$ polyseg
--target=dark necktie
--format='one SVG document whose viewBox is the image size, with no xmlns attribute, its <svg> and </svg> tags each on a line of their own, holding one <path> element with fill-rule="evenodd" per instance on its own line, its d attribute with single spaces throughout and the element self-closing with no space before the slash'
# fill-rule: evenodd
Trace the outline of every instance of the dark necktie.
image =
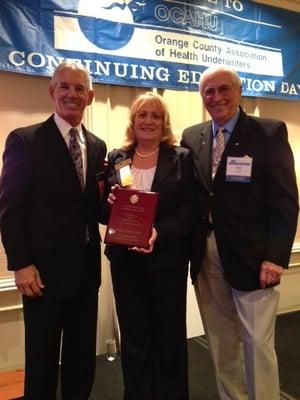
<svg viewBox="0 0 300 400">
<path fill-rule="evenodd" d="M 212 155 L 212 178 L 214 179 L 216 173 L 218 168 L 219 163 L 221 159 L 223 152 L 225 148 L 225 135 L 224 137 L 225 129 L 223 128 L 219 128 L 216 134 L 213 150 Z"/>
<path fill-rule="evenodd" d="M 79 133 L 77 129 L 75 128 L 71 128 L 69 132 L 70 136 L 70 141 L 69 148 L 72 159 L 79 179 L 82 190 L 84 190 L 84 184 L 83 169 L 82 152 L 80 146 L 78 142 L 78 137 Z"/>
</svg>

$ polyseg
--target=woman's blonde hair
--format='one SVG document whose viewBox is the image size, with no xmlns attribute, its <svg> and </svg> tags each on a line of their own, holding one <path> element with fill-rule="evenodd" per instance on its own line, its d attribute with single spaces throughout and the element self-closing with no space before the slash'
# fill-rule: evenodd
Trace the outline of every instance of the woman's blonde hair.
<svg viewBox="0 0 300 400">
<path fill-rule="evenodd" d="M 138 112 L 144 104 L 150 102 L 156 104 L 161 111 L 163 120 L 162 137 L 161 141 L 170 147 L 176 143 L 176 138 L 172 131 L 169 112 L 166 104 L 162 96 L 155 94 L 151 92 L 147 92 L 138 96 L 133 102 L 129 111 L 129 118 L 127 126 L 125 133 L 126 138 L 124 144 L 122 148 L 125 150 L 129 150 L 135 147 L 136 143 L 136 136 L 134 130 L 134 124 L 136 116 Z"/>
</svg>

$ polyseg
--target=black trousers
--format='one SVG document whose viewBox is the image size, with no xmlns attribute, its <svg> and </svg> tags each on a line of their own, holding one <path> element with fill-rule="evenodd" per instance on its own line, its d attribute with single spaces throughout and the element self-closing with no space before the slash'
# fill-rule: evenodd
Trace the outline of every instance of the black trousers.
<svg viewBox="0 0 300 400">
<path fill-rule="evenodd" d="M 62 396 L 62 400 L 87 400 L 92 390 L 95 372 L 97 316 L 98 302 L 98 291 L 96 287 L 91 290 L 87 289 L 85 281 L 89 276 L 83 276 L 82 283 L 74 295 L 65 299 L 59 299 L 44 297 L 31 299 L 23 296 L 25 332 L 25 377 L 24 400 L 55 400 L 56 396 L 59 370 L 60 376 Z M 61 368 L 59 369 L 59 359 L 61 359 Z M 88 267 L 84 273 L 88 274 Z"/>
<path fill-rule="evenodd" d="M 150 269 L 145 261 L 145 255 L 128 255 L 123 263 L 111 263 L 112 279 L 121 334 L 121 354 L 124 383 L 124 400 L 188 400 L 188 393 L 187 349 L 186 330 L 186 303 L 187 265 L 172 269 Z"/>
</svg>

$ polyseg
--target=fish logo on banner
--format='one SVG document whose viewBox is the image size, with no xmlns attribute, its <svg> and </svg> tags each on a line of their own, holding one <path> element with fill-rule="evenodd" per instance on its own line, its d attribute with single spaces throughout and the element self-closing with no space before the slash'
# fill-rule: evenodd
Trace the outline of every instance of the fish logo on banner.
<svg viewBox="0 0 300 400">
<path fill-rule="evenodd" d="M 78 8 L 78 20 L 81 30 L 86 37 L 90 41 L 98 47 L 108 50 L 115 50 L 124 46 L 130 41 L 134 31 L 134 23 L 132 13 L 128 5 L 131 1 L 125 2 L 127 1 L 117 0 L 113 1 L 109 0 L 80 0 Z"/>
<path fill-rule="evenodd" d="M 125 46 L 131 39 L 133 35 L 135 27 L 133 17 L 133 12 L 136 7 L 142 7 L 144 3 L 131 0 L 80 0 L 78 4 L 78 13 L 58 12 L 55 13 L 56 44 L 60 47 L 61 40 L 59 36 L 59 31 L 65 36 L 67 26 L 67 31 L 72 32 L 72 39 L 77 31 L 77 37 L 76 42 L 79 47 L 83 46 L 90 51 L 88 43 L 95 46 L 99 49 L 110 51 L 117 50 Z M 84 45 L 85 39 L 87 39 L 86 47 Z M 61 30 L 63 24 L 64 30 Z"/>
</svg>

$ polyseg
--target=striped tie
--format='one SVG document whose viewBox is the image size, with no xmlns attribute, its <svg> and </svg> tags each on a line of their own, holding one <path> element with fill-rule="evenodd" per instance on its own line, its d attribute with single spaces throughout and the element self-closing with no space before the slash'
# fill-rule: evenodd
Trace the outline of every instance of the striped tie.
<svg viewBox="0 0 300 400">
<path fill-rule="evenodd" d="M 216 173 L 218 168 L 219 163 L 221 159 L 225 146 L 225 135 L 224 137 L 225 129 L 223 128 L 219 128 L 216 134 L 213 148 L 212 161 L 212 179 L 214 179 Z"/>
<path fill-rule="evenodd" d="M 75 128 L 71 128 L 69 132 L 70 136 L 70 141 L 69 148 L 72 159 L 80 182 L 81 189 L 84 190 L 84 184 L 83 169 L 82 152 L 80 146 L 78 142 L 78 137 L 79 133 L 77 129 Z"/>
</svg>

